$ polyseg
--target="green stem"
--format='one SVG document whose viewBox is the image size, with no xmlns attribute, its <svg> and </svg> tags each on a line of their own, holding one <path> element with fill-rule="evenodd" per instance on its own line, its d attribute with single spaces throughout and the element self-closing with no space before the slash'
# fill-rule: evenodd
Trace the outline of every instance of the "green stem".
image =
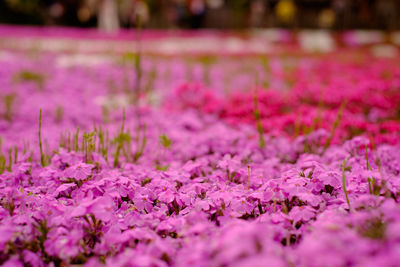
<svg viewBox="0 0 400 267">
<path fill-rule="evenodd" d="M 258 105 L 258 75 L 256 78 L 256 83 L 254 95 L 254 116 L 256 121 L 258 136 L 259 134 L 259 144 L 260 148 L 264 148 L 265 147 L 264 130 L 261 121 L 261 114 Z"/>
<path fill-rule="evenodd" d="M 369 193 L 371 194 L 375 194 L 379 195 L 379 193 L 379 190 L 376 190 L 376 181 L 375 177 L 369 177 L 368 180 Z M 367 145 L 365 146 L 366 152 L 366 166 L 367 170 L 372 170 L 372 168 L 369 162 L 368 149 Z"/>
<path fill-rule="evenodd" d="M 123 115 L 121 127 L 120 132 L 117 138 L 117 147 L 114 158 L 114 167 L 117 167 L 119 163 L 119 158 L 121 151 L 121 150 L 123 146 L 124 138 L 123 134 L 124 136 L 125 118 L 125 109 L 123 109 Z"/>
<path fill-rule="evenodd" d="M 39 118 L 39 129 L 38 133 L 39 141 L 40 155 L 40 159 L 42 167 L 46 167 L 45 156 L 43 152 L 42 137 L 41 133 L 42 119 L 42 109 L 40 109 Z"/>
<path fill-rule="evenodd" d="M 141 126 L 142 131 L 142 135 L 141 140 L 140 137 L 140 131 L 139 133 L 139 137 L 138 137 L 141 142 L 139 149 L 138 148 L 134 155 L 134 162 L 137 162 L 139 159 L 143 154 L 147 141 L 146 134 L 146 124 L 144 124 L 142 128 Z M 139 145 L 139 141 L 137 143 L 137 145 Z"/>
<path fill-rule="evenodd" d="M 340 124 L 344 109 L 345 109 L 346 104 L 346 100 L 344 100 L 341 105 L 338 112 L 336 119 L 333 124 L 331 130 L 330 135 L 328 138 L 328 139 L 325 144 L 324 149 L 325 150 L 329 147 L 334 136 L 337 128 L 339 125 Z"/>
<path fill-rule="evenodd" d="M 74 142 L 73 140 L 75 152 L 78 152 L 79 150 L 79 127 L 78 125 L 74 138 Z"/>
<path fill-rule="evenodd" d="M 2 155 L 0 153 L 0 174 L 3 174 L 6 167 L 6 158 Z"/>
<path fill-rule="evenodd" d="M 142 42 L 141 33 L 142 25 L 141 18 L 138 14 L 136 18 L 137 26 L 137 41 L 136 39 L 137 45 L 137 54 L 135 58 L 136 81 L 135 90 L 135 101 L 136 105 L 139 100 L 141 89 L 142 69 L 141 70 L 142 54 Z"/>
<path fill-rule="evenodd" d="M 372 170 L 371 165 L 369 164 L 368 149 L 367 145 L 365 146 L 366 152 L 366 166 L 367 170 Z"/>
<path fill-rule="evenodd" d="M 321 116 L 322 110 L 324 106 L 324 98 L 325 88 L 324 86 L 321 93 L 321 97 L 318 104 L 317 112 L 316 116 L 313 121 L 313 123 L 311 127 L 310 132 L 314 131 L 317 127 L 318 129 L 321 120 Z"/>
<path fill-rule="evenodd" d="M 373 188 L 372 181 L 370 177 L 368 177 L 368 184 L 369 194 L 373 194 Z"/>
<path fill-rule="evenodd" d="M 12 170 L 12 161 L 13 163 L 12 158 L 12 150 L 10 147 L 9 152 L 9 164 L 7 168 L 7 169 L 10 173 Z"/>
<path fill-rule="evenodd" d="M 18 161 L 18 149 L 16 145 L 14 148 L 14 163 L 16 164 Z"/>
<path fill-rule="evenodd" d="M 347 162 L 348 159 L 345 159 L 343 163 L 342 170 L 342 185 L 343 189 L 346 199 L 349 209 L 350 211 L 351 209 L 350 202 L 347 191 L 346 186 L 345 168 L 345 166 Z"/>
</svg>

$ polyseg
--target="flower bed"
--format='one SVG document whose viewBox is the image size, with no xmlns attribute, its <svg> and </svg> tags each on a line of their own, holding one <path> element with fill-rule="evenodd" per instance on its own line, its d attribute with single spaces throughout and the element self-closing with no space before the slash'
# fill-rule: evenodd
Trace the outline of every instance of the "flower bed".
<svg viewBox="0 0 400 267">
<path fill-rule="evenodd" d="M 326 55 L 296 54 L 273 56 L 220 57 L 216 55 L 189 57 L 139 57 L 133 53 L 92 55 L 48 53 L 31 50 L 23 52 L 3 52 L 0 56 L 0 134 L 1 138 L 0 177 L 0 263 L 6 266 L 68 266 L 78 264 L 88 266 L 324 266 L 396 266 L 399 260 L 400 238 L 399 234 L 400 158 L 399 136 L 400 70 L 395 61 L 390 59 L 377 60 L 367 53 L 346 50 Z"/>
</svg>

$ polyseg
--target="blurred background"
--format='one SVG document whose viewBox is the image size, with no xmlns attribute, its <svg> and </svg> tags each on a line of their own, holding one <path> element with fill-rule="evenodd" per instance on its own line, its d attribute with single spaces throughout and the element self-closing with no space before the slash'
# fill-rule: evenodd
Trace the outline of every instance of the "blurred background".
<svg viewBox="0 0 400 267">
<path fill-rule="evenodd" d="M 0 0 L 0 23 L 7 24 L 42 25 L 72 26 L 79 27 L 96 27 L 108 31 L 117 31 L 118 29 L 136 27 L 139 22 L 143 28 L 165 29 L 170 28 L 199 29 L 197 28 L 231 29 L 275 27 L 293 29 L 301 28 L 342 30 L 349 29 L 375 29 L 391 31 L 400 29 L 400 1 L 396 0 Z"/>
</svg>

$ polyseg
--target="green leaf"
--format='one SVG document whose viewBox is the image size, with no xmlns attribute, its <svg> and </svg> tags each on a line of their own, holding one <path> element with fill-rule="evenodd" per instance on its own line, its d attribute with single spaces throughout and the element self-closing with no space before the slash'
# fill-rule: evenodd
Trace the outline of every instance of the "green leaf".
<svg viewBox="0 0 400 267">
<path fill-rule="evenodd" d="M 165 134 L 161 134 L 159 140 L 161 145 L 166 148 L 169 149 L 170 149 L 172 143 L 171 139 L 169 139 Z"/>
</svg>

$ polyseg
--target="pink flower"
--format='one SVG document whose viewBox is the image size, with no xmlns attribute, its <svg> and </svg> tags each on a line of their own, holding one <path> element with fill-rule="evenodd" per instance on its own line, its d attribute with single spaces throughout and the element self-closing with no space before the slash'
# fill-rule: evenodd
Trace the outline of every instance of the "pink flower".
<svg viewBox="0 0 400 267">
<path fill-rule="evenodd" d="M 315 210 L 312 208 L 308 206 L 296 206 L 292 208 L 289 214 L 290 218 L 292 218 L 295 224 L 296 223 L 302 221 L 302 222 L 306 222 L 315 217 Z"/>
<path fill-rule="evenodd" d="M 24 250 L 22 254 L 23 254 L 24 262 L 29 264 L 34 267 L 40 267 L 45 266 L 44 262 L 40 259 L 39 255 L 29 250 Z"/>
<path fill-rule="evenodd" d="M 218 167 L 219 167 L 224 170 L 234 171 L 240 168 L 241 164 L 238 158 L 237 157 L 233 157 L 232 159 L 231 155 L 227 154 L 225 155 L 224 155 L 223 159 L 218 162 Z"/>
<path fill-rule="evenodd" d="M 77 164 L 72 166 L 65 170 L 64 175 L 68 178 L 73 178 L 79 181 L 82 180 L 86 179 L 87 177 L 91 175 L 91 172 L 93 168 L 93 165 L 84 163 L 79 163 Z"/>
<path fill-rule="evenodd" d="M 0 250 L 4 250 L 6 243 L 12 238 L 14 231 L 14 226 L 10 225 L 1 225 L 0 228 Z"/>
<path fill-rule="evenodd" d="M 13 256 L 15 257 L 12 257 L 4 263 L 3 262 L 2 267 L 22 267 L 25 265 L 20 261 L 19 261 L 17 256 Z"/>
</svg>

